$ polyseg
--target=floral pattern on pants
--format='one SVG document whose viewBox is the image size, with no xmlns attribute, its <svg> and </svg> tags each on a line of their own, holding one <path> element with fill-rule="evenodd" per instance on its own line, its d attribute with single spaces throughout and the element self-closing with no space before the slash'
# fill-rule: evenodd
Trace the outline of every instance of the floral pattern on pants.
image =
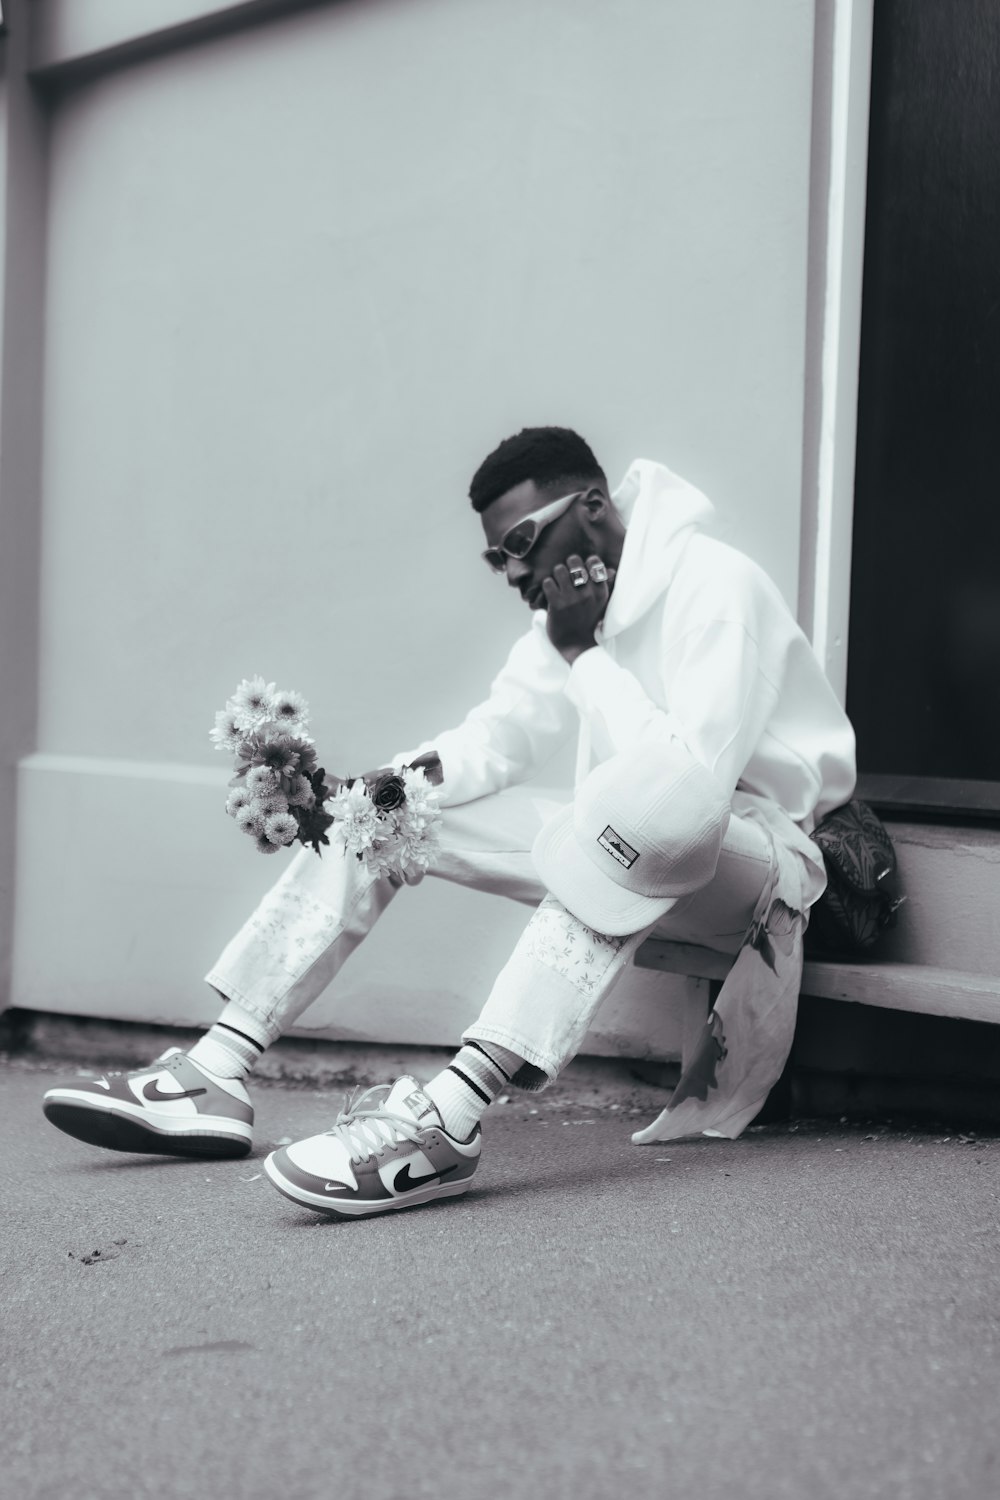
<svg viewBox="0 0 1000 1500">
<path fill-rule="evenodd" d="M 626 938 L 599 934 L 588 927 L 564 907 L 550 894 L 543 901 L 530 921 L 521 941 L 525 955 L 536 960 L 568 981 L 583 994 L 592 995 L 603 982 L 609 966 L 620 954 Z"/>
<path fill-rule="evenodd" d="M 291 980 L 295 980 L 316 955 L 326 949 L 337 934 L 340 924 L 332 911 L 309 893 L 284 880 L 274 888 L 249 919 L 249 933 L 266 948 L 275 963 L 281 967 Z"/>
<path fill-rule="evenodd" d="M 622 937 L 599 934 L 584 924 L 551 895 L 547 894 L 533 915 L 493 987 L 478 1020 L 463 1035 L 463 1040 L 493 1041 L 523 1057 L 530 1067 L 520 1071 L 514 1081 L 521 1087 L 538 1088 L 555 1077 L 580 1046 L 601 1004 L 611 991 L 646 933 L 642 932 Z"/>
</svg>

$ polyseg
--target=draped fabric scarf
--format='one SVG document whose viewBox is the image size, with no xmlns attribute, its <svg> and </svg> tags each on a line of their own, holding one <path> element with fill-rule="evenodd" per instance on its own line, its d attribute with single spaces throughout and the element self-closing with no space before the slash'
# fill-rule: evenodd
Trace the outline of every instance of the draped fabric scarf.
<svg viewBox="0 0 1000 1500">
<path fill-rule="evenodd" d="M 654 1122 L 631 1137 L 638 1145 L 702 1134 L 733 1139 L 754 1119 L 781 1073 L 792 1044 L 803 965 L 803 939 L 807 923 L 802 911 L 802 878 L 796 856 L 772 839 L 772 866 L 745 939 L 704 1026 L 702 1035 L 667 1105 Z"/>
</svg>

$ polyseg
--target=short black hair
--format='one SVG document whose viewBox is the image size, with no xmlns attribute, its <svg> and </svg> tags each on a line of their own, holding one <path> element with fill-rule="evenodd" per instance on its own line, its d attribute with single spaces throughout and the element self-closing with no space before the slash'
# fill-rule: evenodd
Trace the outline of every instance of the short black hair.
<svg viewBox="0 0 1000 1500">
<path fill-rule="evenodd" d="M 592 450 L 582 437 L 567 427 L 546 426 L 526 428 L 502 441 L 478 468 L 470 484 L 469 497 L 475 511 L 481 513 L 495 500 L 520 483 L 529 480 L 544 490 L 569 482 L 608 482 Z"/>
</svg>

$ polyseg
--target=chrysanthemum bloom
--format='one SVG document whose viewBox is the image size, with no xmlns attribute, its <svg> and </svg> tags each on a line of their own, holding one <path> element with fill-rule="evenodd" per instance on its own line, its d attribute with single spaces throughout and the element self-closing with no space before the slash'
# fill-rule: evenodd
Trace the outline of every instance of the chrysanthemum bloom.
<svg viewBox="0 0 1000 1500">
<path fill-rule="evenodd" d="M 307 702 L 298 692 L 279 690 L 274 696 L 270 718 L 288 732 L 294 734 L 302 734 L 307 727 L 309 710 Z"/>
<path fill-rule="evenodd" d="M 248 772 L 246 778 L 246 786 L 252 796 L 262 797 L 273 794 L 278 788 L 278 779 L 275 773 L 268 765 L 254 765 Z"/>
<path fill-rule="evenodd" d="M 307 739 L 300 739 L 298 752 L 299 758 L 299 770 L 308 775 L 312 775 L 318 768 L 318 758 L 312 743 Z"/>
<path fill-rule="evenodd" d="M 208 735 L 217 750 L 226 750 L 232 753 L 238 752 L 242 742 L 243 735 L 235 713 L 228 707 L 217 712 L 215 718 L 215 725 Z"/>
<path fill-rule="evenodd" d="M 428 781 L 422 768 L 406 768 L 401 772 L 406 792 L 406 807 L 409 818 L 414 825 L 435 821 L 440 815 L 440 790 Z"/>
<path fill-rule="evenodd" d="M 289 776 L 297 770 L 299 762 L 298 744 L 294 739 L 282 735 L 270 738 L 263 743 L 254 758 L 256 765 L 267 767 L 278 777 Z"/>
<path fill-rule="evenodd" d="M 245 733 L 252 732 L 271 717 L 275 687 L 275 683 L 266 684 L 261 676 L 242 681 L 227 705 L 227 709 L 232 710 L 237 726 Z"/>
<path fill-rule="evenodd" d="M 411 834 L 403 832 L 398 839 L 397 857 L 400 870 L 405 872 L 426 871 L 429 867 L 439 848 L 439 838 L 436 828 Z"/>
<path fill-rule="evenodd" d="M 256 796 L 252 799 L 251 805 L 262 820 L 279 813 L 284 814 L 288 812 L 288 802 L 286 798 L 281 792 L 276 790 L 266 795 Z"/>
<path fill-rule="evenodd" d="M 262 833 L 263 829 L 262 819 L 251 802 L 239 809 L 235 816 L 237 826 L 246 833 L 256 836 Z"/>
<path fill-rule="evenodd" d="M 306 808 L 311 808 L 315 803 L 315 794 L 307 777 L 299 774 L 294 779 L 287 795 L 288 805 Z"/>
<path fill-rule="evenodd" d="M 363 781 L 357 781 L 349 788 L 341 787 L 327 804 L 327 810 L 335 819 L 334 831 L 348 853 L 363 854 L 385 831 Z"/>
<path fill-rule="evenodd" d="M 233 788 L 229 793 L 226 803 L 226 812 L 235 817 L 242 808 L 249 805 L 251 800 L 251 795 L 245 785 Z"/>
<path fill-rule="evenodd" d="M 365 849 L 360 856 L 369 870 L 377 876 L 400 872 L 406 866 L 400 840 L 387 831 L 387 836 Z"/>
<path fill-rule="evenodd" d="M 414 780 L 412 801 L 408 790 L 407 801 L 402 810 L 398 828 L 401 864 L 401 869 L 427 869 L 439 848 L 440 811 L 437 805 L 437 791 L 423 782 L 423 772 L 406 772 L 404 778 L 414 775 L 420 777 L 420 781 Z"/>
<path fill-rule="evenodd" d="M 259 852 L 269 854 L 278 852 L 281 846 L 272 843 L 263 835 L 256 839 L 256 847 Z"/>
<path fill-rule="evenodd" d="M 278 845 L 287 845 L 294 841 L 298 830 L 297 820 L 289 812 L 277 812 L 266 818 L 264 829 L 264 833 L 267 839 Z"/>
</svg>

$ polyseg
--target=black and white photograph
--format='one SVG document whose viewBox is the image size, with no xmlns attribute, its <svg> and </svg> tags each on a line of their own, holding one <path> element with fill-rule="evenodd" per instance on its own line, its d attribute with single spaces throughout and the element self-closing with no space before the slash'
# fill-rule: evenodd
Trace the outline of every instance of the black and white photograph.
<svg viewBox="0 0 1000 1500">
<path fill-rule="evenodd" d="M 997 1500 L 1000 1466 L 1000 2 L 951 0 L 0 0 L 0 1095 L 5 1161 L 0 1263 L 0 1490 L 12 1500 L 491 1500 L 528 1493 L 543 1500 Z"/>
</svg>

